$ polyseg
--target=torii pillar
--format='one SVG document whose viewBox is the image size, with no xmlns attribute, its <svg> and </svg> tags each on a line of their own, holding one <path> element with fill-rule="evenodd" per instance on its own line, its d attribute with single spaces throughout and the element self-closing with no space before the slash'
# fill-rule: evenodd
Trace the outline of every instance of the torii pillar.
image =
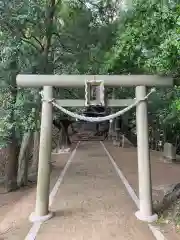
<svg viewBox="0 0 180 240">
<path fill-rule="evenodd" d="M 41 124 L 40 136 L 39 155 L 38 174 L 37 185 L 36 204 L 35 208 L 35 212 L 30 215 L 29 220 L 32 222 L 42 222 L 47 220 L 51 218 L 52 214 L 49 210 L 49 197 L 50 175 L 50 161 L 51 157 L 52 141 L 52 103 L 48 101 L 53 98 L 53 88 L 50 86 L 44 86 L 43 91 L 43 96 L 44 100 L 42 103 Z"/>
<path fill-rule="evenodd" d="M 155 214 L 153 214 L 152 203 L 152 194 L 151 173 L 150 158 L 149 145 L 148 126 L 147 105 L 147 100 L 143 100 L 145 98 L 146 94 L 146 87 L 144 86 L 137 86 L 136 89 L 136 100 L 141 100 L 143 101 L 140 101 L 136 108 L 136 121 L 137 135 L 138 169 L 138 173 L 139 179 L 138 177 L 139 185 L 139 210 L 135 214 L 138 219 L 144 221 L 149 222 L 153 222 L 157 220 L 158 216 Z"/>
</svg>

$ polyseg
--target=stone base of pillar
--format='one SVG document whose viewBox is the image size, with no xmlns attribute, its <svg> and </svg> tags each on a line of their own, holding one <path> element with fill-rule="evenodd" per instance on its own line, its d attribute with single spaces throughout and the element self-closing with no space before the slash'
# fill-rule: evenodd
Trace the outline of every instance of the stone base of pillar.
<svg viewBox="0 0 180 240">
<path fill-rule="evenodd" d="M 38 222 L 44 222 L 52 218 L 53 217 L 53 213 L 51 212 L 50 211 L 47 215 L 41 216 L 37 216 L 33 211 L 29 217 L 29 221 L 33 223 Z"/>
<path fill-rule="evenodd" d="M 70 150 L 72 149 L 68 148 L 61 148 L 63 149 L 58 148 L 56 150 L 55 148 L 52 152 L 52 154 L 61 154 L 70 153 Z"/>
<path fill-rule="evenodd" d="M 158 220 L 158 215 L 156 214 L 150 215 L 152 216 L 147 216 L 143 215 L 140 211 L 137 211 L 135 214 L 135 215 L 137 218 L 139 220 L 150 223 L 154 222 Z"/>
</svg>

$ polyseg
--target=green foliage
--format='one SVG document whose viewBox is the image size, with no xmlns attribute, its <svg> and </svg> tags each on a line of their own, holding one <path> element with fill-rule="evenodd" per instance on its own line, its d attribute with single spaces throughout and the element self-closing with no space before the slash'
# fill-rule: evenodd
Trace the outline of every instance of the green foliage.
<svg viewBox="0 0 180 240">
<path fill-rule="evenodd" d="M 180 44 L 179 39 L 179 22 L 180 8 L 178 4 L 174 5 L 162 4 L 162 1 L 140 0 L 134 3 L 133 7 L 119 18 L 119 28 L 117 32 L 117 38 L 116 43 L 112 49 L 107 55 L 107 61 L 105 65 L 106 70 L 111 72 L 120 73 L 152 73 L 165 74 L 177 72 L 179 65 Z"/>
<path fill-rule="evenodd" d="M 23 132 L 37 128 L 39 128 L 40 103 L 39 90 L 21 89 L 16 89 L 16 74 L 20 72 L 29 73 L 80 73 L 98 73 L 100 64 L 105 53 L 111 46 L 114 24 L 107 25 L 111 11 L 111 17 L 115 14 L 113 5 L 108 2 L 104 3 L 100 1 L 96 8 L 101 14 L 101 23 L 97 17 L 95 6 L 88 7 L 85 1 L 59 1 L 53 6 L 53 0 L 44 1 L 26 0 L 23 1 L 15 0 L 10 1 L 0 0 L 0 39 L 1 43 L 0 50 L 0 81 L 1 85 L 0 98 L 2 108 L 2 112 L 0 121 L 1 135 L 1 145 L 7 142 L 14 128 L 17 136 L 20 142 Z M 55 89 L 56 95 L 67 98 L 77 98 L 84 95 L 82 90 L 61 90 Z M 112 8 L 109 13 L 105 14 L 106 10 Z"/>
<path fill-rule="evenodd" d="M 180 6 L 179 1 L 175 1 L 171 2 L 167 1 L 149 0 L 137 0 L 124 12 L 120 12 L 118 20 L 118 28 L 116 34 L 116 42 L 111 49 L 111 50 L 106 53 L 105 58 L 105 62 L 102 66 L 102 72 L 108 72 L 112 74 L 147 74 L 170 75 L 178 80 L 180 77 L 180 24 Z M 158 89 L 157 94 L 154 94 L 151 98 L 151 104 L 149 104 L 149 113 L 163 129 L 176 129 L 176 133 L 172 133 L 177 135 L 179 130 L 179 123 L 180 113 L 179 109 L 180 103 L 179 99 L 180 93 L 179 87 L 175 87 L 171 89 L 166 90 L 162 89 Z M 122 89 L 118 94 L 122 96 Z"/>
<path fill-rule="evenodd" d="M 0 39 L 1 43 L 0 50 L 0 82 L 2 88 L 0 92 L 0 102 L 2 107 L 0 120 L 1 138 L 5 143 L 13 127 L 16 129 L 16 134 L 20 140 L 22 133 L 28 130 L 39 128 L 40 110 L 40 98 L 38 93 L 39 89 L 35 90 L 29 89 L 16 89 L 15 78 L 16 74 L 20 72 L 29 73 L 103 74 L 111 73 L 120 74 L 137 74 L 148 73 L 167 75 L 172 75 L 179 80 L 180 52 L 180 43 L 179 39 L 180 33 L 180 8 L 179 1 L 137 0 L 127 5 L 126 11 L 123 10 L 119 1 L 100 0 L 96 1 L 75 0 L 57 1 L 56 5 L 52 7 L 53 0 L 44 1 L 42 0 L 14 0 L 10 1 L 0 0 Z M 179 99 L 180 91 L 180 87 L 166 90 L 158 90 L 157 94 L 151 97 L 152 102 L 149 107 L 149 111 L 157 118 L 161 125 L 178 128 L 178 122 L 180 118 L 180 103 Z M 84 91 L 77 89 L 55 89 L 55 97 L 59 98 L 84 98 Z M 116 97 L 124 98 L 127 97 L 134 97 L 134 90 L 120 88 L 115 91 Z M 53 12 L 53 18 L 50 17 Z"/>
</svg>

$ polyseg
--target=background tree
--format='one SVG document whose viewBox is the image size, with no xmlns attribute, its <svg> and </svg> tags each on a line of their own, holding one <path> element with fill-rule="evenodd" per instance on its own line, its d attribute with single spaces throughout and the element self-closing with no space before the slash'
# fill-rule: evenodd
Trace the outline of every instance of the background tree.
<svg viewBox="0 0 180 240">
<path fill-rule="evenodd" d="M 112 37 L 114 33 L 111 31 L 113 24 L 107 25 L 105 20 L 100 22 L 97 18 L 95 8 L 91 8 L 86 2 L 80 1 L 60 1 L 50 0 L 44 1 L 24 0 L 25 1 L 14 0 L 10 1 L 0 0 L 0 32 L 1 44 L 0 48 L 1 66 L 1 89 L 0 98 L 2 105 L 0 124 L 1 128 L 1 147 L 7 146 L 9 150 L 9 155 L 5 173 L 6 179 L 5 183 L 7 191 L 11 191 L 17 187 L 17 175 L 19 172 L 18 181 L 19 185 L 27 184 L 27 175 L 28 147 L 31 143 L 32 135 L 34 136 L 34 154 L 33 166 L 37 167 L 37 162 L 38 156 L 37 151 L 39 139 L 40 107 L 41 101 L 38 90 L 16 88 L 16 75 L 19 73 L 50 73 L 97 73 L 103 56 L 106 49 L 111 47 Z M 83 96 L 83 90 L 75 90 L 69 89 L 65 90 L 54 89 L 57 95 L 64 95 L 77 98 L 81 95 Z M 103 6 L 101 1 L 98 9 L 101 9 L 102 15 L 106 12 L 102 9 L 108 8 L 108 3 Z M 108 21 L 109 15 L 106 16 Z"/>
</svg>

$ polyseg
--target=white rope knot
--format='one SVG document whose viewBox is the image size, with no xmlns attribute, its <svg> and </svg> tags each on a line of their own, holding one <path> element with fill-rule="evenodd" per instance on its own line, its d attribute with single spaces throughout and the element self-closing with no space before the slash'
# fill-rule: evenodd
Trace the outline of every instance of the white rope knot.
<svg viewBox="0 0 180 240">
<path fill-rule="evenodd" d="M 47 100 L 48 103 L 52 103 L 55 102 L 55 98 L 54 98 Z"/>
<path fill-rule="evenodd" d="M 40 91 L 39 93 L 41 96 L 41 101 L 44 102 L 52 103 L 55 102 L 55 98 L 49 99 L 45 99 L 44 96 L 43 91 Z"/>
</svg>

